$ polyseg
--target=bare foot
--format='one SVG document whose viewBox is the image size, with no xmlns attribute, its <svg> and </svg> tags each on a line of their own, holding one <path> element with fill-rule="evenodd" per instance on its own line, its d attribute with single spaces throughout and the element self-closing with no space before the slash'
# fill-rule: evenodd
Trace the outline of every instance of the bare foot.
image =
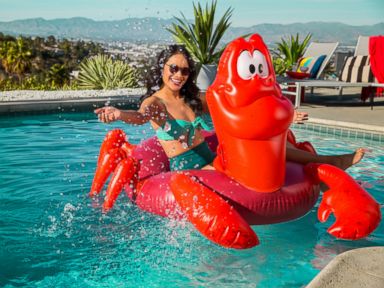
<svg viewBox="0 0 384 288">
<path fill-rule="evenodd" d="M 358 148 L 354 153 L 341 155 L 335 157 L 335 161 L 334 165 L 341 169 L 345 170 L 350 167 L 356 164 L 361 161 L 361 160 L 364 156 L 365 152 L 365 149 L 363 148 Z"/>
</svg>

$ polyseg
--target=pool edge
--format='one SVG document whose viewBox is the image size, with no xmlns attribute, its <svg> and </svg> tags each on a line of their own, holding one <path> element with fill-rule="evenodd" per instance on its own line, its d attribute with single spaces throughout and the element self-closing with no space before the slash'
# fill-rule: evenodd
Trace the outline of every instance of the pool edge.
<svg viewBox="0 0 384 288">
<path fill-rule="evenodd" d="M 361 288 L 365 287 L 374 288 L 379 288 L 384 287 L 384 247 L 378 246 L 376 247 L 371 247 L 359 248 L 348 251 L 338 255 L 324 268 L 320 272 L 305 288 L 320 288 L 357 287 Z"/>
</svg>

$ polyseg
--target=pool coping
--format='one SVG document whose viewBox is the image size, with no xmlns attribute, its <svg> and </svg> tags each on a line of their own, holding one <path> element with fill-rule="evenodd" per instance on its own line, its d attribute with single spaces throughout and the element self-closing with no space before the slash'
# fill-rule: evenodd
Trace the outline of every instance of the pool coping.
<svg viewBox="0 0 384 288">
<path fill-rule="evenodd" d="M 317 118 L 309 118 L 308 123 L 320 124 L 321 125 L 332 126 L 356 130 L 367 131 L 375 133 L 384 134 L 384 127 L 379 126 L 375 125 L 362 124 L 360 123 L 348 122 L 332 120 Z"/>
<path fill-rule="evenodd" d="M 305 288 L 340 288 L 338 287 L 380 288 L 384 287 L 384 247 L 379 246 L 375 247 L 367 247 L 355 249 L 342 253 L 333 258 Z"/>
<path fill-rule="evenodd" d="M 302 124 L 293 124 L 292 127 L 294 129 L 311 131 L 321 133 L 330 134 L 336 137 L 356 139 L 361 139 L 365 140 L 372 141 L 384 142 L 384 128 L 380 126 L 362 124 L 358 123 L 328 120 L 317 118 L 310 118 L 306 123 Z"/>
<path fill-rule="evenodd" d="M 90 111 L 96 107 L 107 105 L 111 105 L 123 107 L 128 106 L 137 105 L 141 96 L 145 94 L 145 89 L 141 88 L 123 88 L 125 89 L 103 90 L 58 90 L 54 91 L 34 90 L 26 90 L 0 91 L 0 116 L 18 113 L 38 113 L 61 112 L 85 110 Z"/>
<path fill-rule="evenodd" d="M 138 104 L 140 96 L 131 95 L 129 96 L 125 96 L 103 97 L 88 99 L 90 98 L 70 99 L 48 100 L 30 100 L 16 101 L 0 102 L 0 115 L 8 115 L 14 113 L 43 112 L 69 111 L 86 110 L 91 110 L 95 108 L 107 105 L 112 105 L 120 107 L 124 107 Z"/>
</svg>

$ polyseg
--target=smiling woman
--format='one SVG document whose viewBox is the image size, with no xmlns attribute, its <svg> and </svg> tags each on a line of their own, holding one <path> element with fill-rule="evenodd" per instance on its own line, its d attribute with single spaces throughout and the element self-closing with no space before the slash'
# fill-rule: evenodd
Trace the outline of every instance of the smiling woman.
<svg viewBox="0 0 384 288">
<path fill-rule="evenodd" d="M 194 83 L 194 79 L 196 74 L 195 65 L 189 53 L 184 46 L 178 45 L 171 45 L 159 54 L 156 65 L 152 67 L 147 79 L 147 93 L 143 96 L 141 105 L 139 111 L 124 111 L 111 107 L 104 107 L 95 111 L 100 121 L 108 123 L 118 120 L 121 120 L 129 124 L 143 124 L 149 121 L 156 133 L 161 145 L 170 159 L 174 170 L 180 169 L 180 165 L 186 169 L 187 167 L 194 168 L 202 168 L 208 165 L 212 162 L 214 155 L 209 149 L 205 142 L 200 130 L 203 128 L 209 129 L 208 125 L 202 120 L 203 106 L 198 93 L 198 89 Z M 195 149 L 203 150 L 204 158 L 197 157 L 185 164 L 184 153 Z"/>
</svg>

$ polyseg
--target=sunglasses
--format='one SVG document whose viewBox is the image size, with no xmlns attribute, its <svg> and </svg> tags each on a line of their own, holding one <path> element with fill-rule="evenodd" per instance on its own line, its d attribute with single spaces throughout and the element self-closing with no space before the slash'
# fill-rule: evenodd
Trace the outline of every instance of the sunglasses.
<svg viewBox="0 0 384 288">
<path fill-rule="evenodd" d="M 165 65 L 169 66 L 169 70 L 171 74 L 176 74 L 179 70 L 183 76 L 187 76 L 189 75 L 191 71 L 190 72 L 190 68 L 186 67 L 180 67 L 175 64 L 165 64 Z"/>
</svg>

